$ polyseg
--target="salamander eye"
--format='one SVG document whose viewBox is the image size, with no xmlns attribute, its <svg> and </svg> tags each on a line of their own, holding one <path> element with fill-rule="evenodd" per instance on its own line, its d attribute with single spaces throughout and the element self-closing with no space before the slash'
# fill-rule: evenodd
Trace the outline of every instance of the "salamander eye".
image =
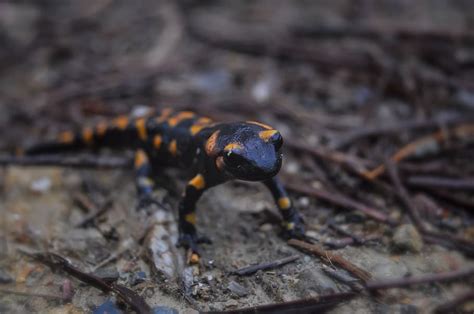
<svg viewBox="0 0 474 314">
<path fill-rule="evenodd" d="M 283 144 L 283 138 L 279 132 L 278 132 L 272 136 L 271 140 L 274 144 L 275 148 L 276 151 L 280 150 Z"/>
<path fill-rule="evenodd" d="M 245 159 L 241 156 L 231 151 L 229 151 L 224 154 L 224 161 L 226 165 L 230 167 L 235 168 L 245 163 Z"/>
</svg>

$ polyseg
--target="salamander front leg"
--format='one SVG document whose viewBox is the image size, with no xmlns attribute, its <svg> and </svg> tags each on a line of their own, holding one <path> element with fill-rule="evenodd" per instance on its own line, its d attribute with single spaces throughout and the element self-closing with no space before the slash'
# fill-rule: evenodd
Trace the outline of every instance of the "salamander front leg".
<svg viewBox="0 0 474 314">
<path fill-rule="evenodd" d="M 197 259 L 199 255 L 198 248 L 198 243 L 211 243 L 208 238 L 198 235 L 195 225 L 196 225 L 196 215 L 195 211 L 196 207 L 196 203 L 206 189 L 206 182 L 204 176 L 198 173 L 195 177 L 188 182 L 184 195 L 179 205 L 179 236 L 178 245 L 190 249 Z"/>
<path fill-rule="evenodd" d="M 293 206 L 292 202 L 283 186 L 279 180 L 275 176 L 274 178 L 264 181 L 264 183 L 270 191 L 277 205 L 279 210 L 283 217 L 283 227 L 284 231 L 283 234 L 285 238 L 305 238 L 305 230 L 303 220 L 301 216 L 298 212 Z"/>
<path fill-rule="evenodd" d="M 154 182 L 151 177 L 152 172 L 152 168 L 147 155 L 144 150 L 138 150 L 135 155 L 135 160 L 134 164 L 136 179 L 136 185 L 139 202 L 138 205 L 138 209 L 143 209 L 152 204 L 155 204 L 159 206 L 163 206 L 153 198 L 153 192 Z"/>
</svg>

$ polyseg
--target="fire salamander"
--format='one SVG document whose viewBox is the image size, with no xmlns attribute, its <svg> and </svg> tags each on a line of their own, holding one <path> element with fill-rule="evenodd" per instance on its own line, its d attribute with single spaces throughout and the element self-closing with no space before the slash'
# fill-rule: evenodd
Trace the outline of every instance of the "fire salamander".
<svg viewBox="0 0 474 314">
<path fill-rule="evenodd" d="M 99 148 L 103 147 L 135 149 L 136 186 L 140 200 L 151 200 L 154 183 L 151 174 L 156 173 L 156 169 L 164 166 L 177 167 L 190 170 L 191 175 L 179 205 L 179 245 L 191 249 L 198 260 L 198 244 L 209 241 L 205 237 L 199 236 L 196 230 L 196 202 L 207 189 L 232 179 L 252 181 L 261 181 L 270 191 L 283 217 L 284 235 L 288 238 L 303 237 L 304 228 L 301 216 L 295 209 L 283 186 L 275 176 L 279 172 L 282 162 L 281 148 L 283 143 L 282 135 L 270 126 L 254 121 L 223 123 L 216 123 L 205 117 L 200 117 L 189 111 L 174 112 L 170 109 L 165 109 L 158 115 L 131 119 L 126 116 L 120 116 L 109 122 L 102 122 L 93 127 L 86 127 L 77 133 L 67 131 L 60 134 L 56 140 L 33 146 L 25 154 L 42 154 L 72 151 L 83 148 Z"/>
</svg>

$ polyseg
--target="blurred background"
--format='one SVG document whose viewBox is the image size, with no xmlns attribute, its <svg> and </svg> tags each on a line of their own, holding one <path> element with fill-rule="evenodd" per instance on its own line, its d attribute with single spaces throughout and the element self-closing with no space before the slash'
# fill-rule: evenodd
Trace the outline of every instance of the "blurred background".
<svg viewBox="0 0 474 314">
<path fill-rule="evenodd" d="M 0 104 L 2 111 L 2 149 L 27 139 L 23 133 L 25 128 L 34 128 L 36 135 L 53 132 L 93 117 L 129 112 L 137 105 L 187 107 L 198 111 L 229 112 L 242 117 L 253 116 L 277 124 L 287 133 L 291 127 L 295 136 L 304 137 L 314 143 L 320 140 L 328 141 L 337 146 L 336 132 L 368 124 L 377 125 L 404 119 L 425 120 L 437 115 L 473 110 L 473 1 L 279 1 L 133 1 L 42 1 L 0 1 Z M 298 117 L 302 115 L 314 118 L 308 131 Z"/>
<path fill-rule="evenodd" d="M 472 265 L 474 232 L 472 211 L 474 207 L 474 1 L 410 0 L 297 1 L 271 0 L 252 1 L 60 0 L 14 1 L 0 0 L 0 151 L 7 153 L 71 129 L 123 114 L 139 115 L 148 110 L 169 107 L 192 110 L 219 120 L 259 120 L 280 129 L 285 138 L 285 163 L 281 175 L 306 220 L 309 236 L 329 249 L 335 249 L 378 279 L 452 271 Z M 133 210 L 93 215 L 86 228 L 80 222 L 91 213 L 77 205 L 77 190 L 100 205 L 111 199 L 117 207 L 133 208 L 134 194 L 132 174 L 120 170 L 109 172 L 44 170 L 10 167 L 2 169 L 1 215 L 0 252 L 11 252 L 0 264 L 0 275 L 16 289 L 48 286 L 49 293 L 56 294 L 65 283 L 57 276 L 48 281 L 45 272 L 13 251 L 17 244 L 53 249 L 72 257 L 84 267 L 101 265 L 130 237 L 138 241 L 136 232 L 144 229 Z M 301 261 L 273 273 L 242 279 L 228 278 L 225 271 L 297 252 L 278 237 L 274 207 L 264 189 L 254 185 L 233 182 L 204 198 L 201 228 L 214 240 L 214 245 L 204 248 L 205 256 L 217 262 L 198 277 L 185 302 L 175 288 L 163 287 L 145 296 L 153 305 L 162 303 L 182 310 L 188 308 L 223 310 L 310 297 L 348 290 L 347 286 L 324 272 L 318 259 Z M 381 303 L 362 297 L 335 310 L 340 313 L 369 309 L 373 312 L 413 313 L 436 308 L 473 289 L 469 280 L 450 286 L 433 285 L 424 289 L 392 291 Z M 142 243 L 135 245 L 115 262 L 122 283 L 130 287 L 134 273 L 143 272 L 150 278 L 147 259 L 140 260 Z M 59 304 L 18 299 L 0 299 L 0 310 L 39 311 Z M 74 308 L 92 309 L 104 302 L 105 296 L 88 299 L 93 292 L 75 284 Z M 174 208 L 182 189 L 172 185 L 167 201 Z M 235 289 L 234 279 L 246 289 Z M 461 302 L 447 307 L 466 306 Z"/>
</svg>

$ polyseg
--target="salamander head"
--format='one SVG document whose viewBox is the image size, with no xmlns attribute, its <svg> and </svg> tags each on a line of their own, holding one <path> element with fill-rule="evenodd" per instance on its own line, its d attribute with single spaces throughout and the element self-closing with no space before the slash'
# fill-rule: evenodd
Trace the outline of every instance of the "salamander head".
<svg viewBox="0 0 474 314">
<path fill-rule="evenodd" d="M 256 122 L 248 121 L 250 122 L 244 122 L 220 124 L 216 130 L 208 139 L 206 145 L 206 152 L 210 155 L 214 157 L 217 169 L 226 175 L 238 179 L 252 181 L 260 181 L 268 179 L 276 175 L 281 168 L 282 160 L 281 148 L 283 141 L 281 134 L 276 130 L 266 125 Z"/>
</svg>

